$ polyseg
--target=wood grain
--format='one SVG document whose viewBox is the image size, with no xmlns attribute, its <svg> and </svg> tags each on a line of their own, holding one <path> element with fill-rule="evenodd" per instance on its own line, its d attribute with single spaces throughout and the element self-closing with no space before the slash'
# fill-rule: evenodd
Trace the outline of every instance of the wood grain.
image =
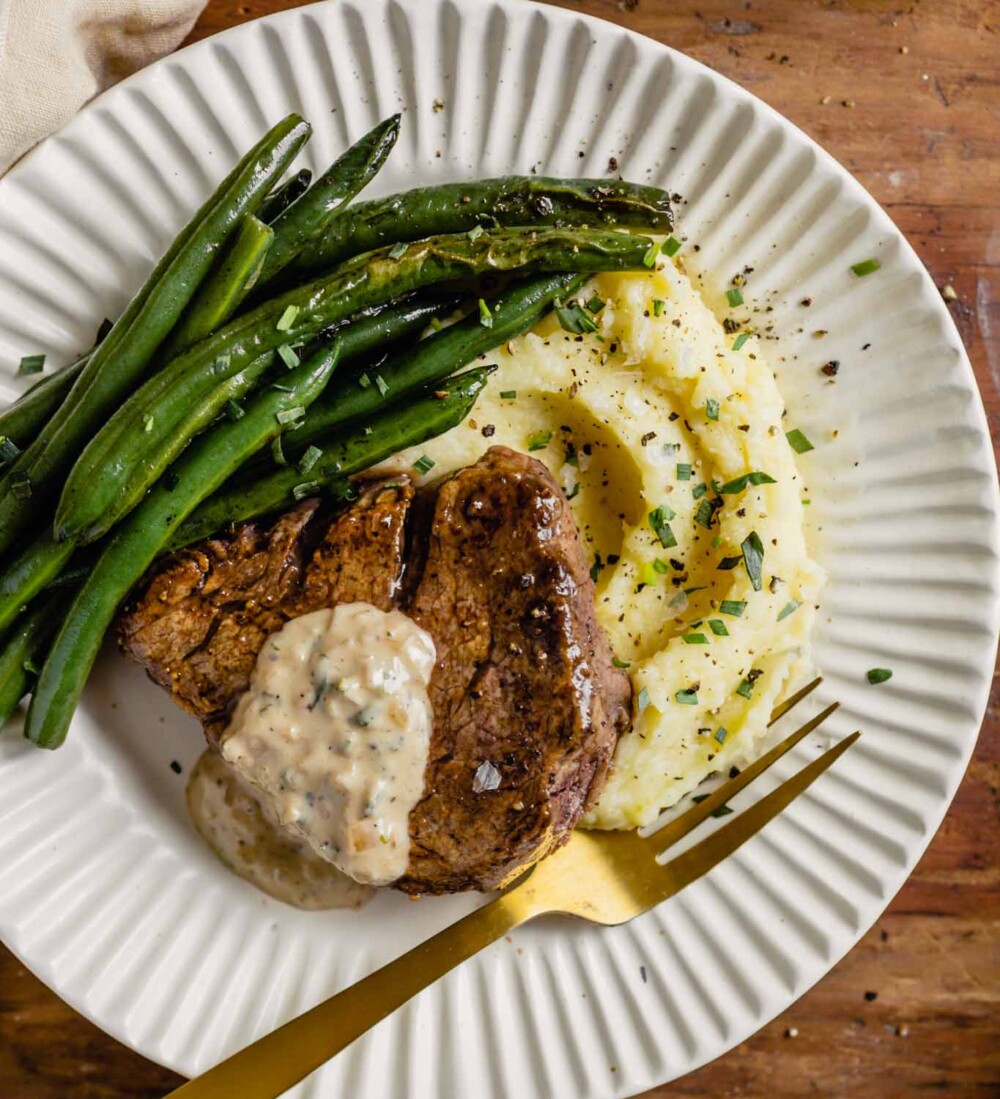
<svg viewBox="0 0 1000 1099">
<path fill-rule="evenodd" d="M 977 372 L 995 445 L 1000 437 L 1000 0 L 699 0 L 556 0 L 561 6 L 604 17 L 679 48 L 747 87 L 813 136 L 861 180 L 907 235 L 940 287 L 952 286 L 957 296 L 950 305 Z M 648 1093 L 647 1099 L 699 1096 L 782 1099 L 812 1095 L 912 1099 L 939 1092 L 953 1099 L 1000 1098 L 1000 688 L 996 680 L 978 749 L 948 817 L 911 879 L 870 933 L 824 980 L 777 1020 L 728 1055 L 681 1080 Z M 0 949 L 0 1098 L 7 1099 L 142 1099 L 161 1095 L 180 1081 L 115 1043 L 82 1020 Z M 192 36 L 194 40 L 266 13 L 296 6 L 296 0 L 212 0 Z"/>
</svg>

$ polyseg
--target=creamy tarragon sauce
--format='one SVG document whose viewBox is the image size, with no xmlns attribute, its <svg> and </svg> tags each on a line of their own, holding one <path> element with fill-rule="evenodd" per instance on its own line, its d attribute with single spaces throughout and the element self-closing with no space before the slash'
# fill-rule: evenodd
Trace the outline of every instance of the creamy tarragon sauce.
<svg viewBox="0 0 1000 1099">
<path fill-rule="evenodd" d="M 290 836 L 358 882 L 373 885 L 389 884 L 405 872 L 409 853 L 409 814 L 422 795 L 432 718 L 428 688 L 436 657 L 433 639 L 405 614 L 357 601 L 294 618 L 267 640 L 257 660 L 249 688 L 240 699 L 221 743 L 221 756 L 241 778 L 250 783 L 270 814 Z"/>
</svg>

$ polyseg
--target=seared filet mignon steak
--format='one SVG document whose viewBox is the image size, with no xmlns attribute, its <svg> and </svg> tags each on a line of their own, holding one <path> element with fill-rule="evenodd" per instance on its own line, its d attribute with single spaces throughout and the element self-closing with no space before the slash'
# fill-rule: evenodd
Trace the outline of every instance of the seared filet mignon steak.
<svg viewBox="0 0 1000 1099">
<path fill-rule="evenodd" d="M 430 687 L 434 721 L 422 799 L 410 815 L 410 854 L 406 877 L 394 884 L 411 893 L 493 889 L 565 840 L 602 785 L 618 737 L 629 720 L 631 693 L 628 677 L 612 665 L 610 647 L 594 616 L 592 583 L 573 516 L 556 482 L 540 462 L 497 446 L 475 464 L 418 494 L 404 477 L 370 484 L 352 506 L 331 519 L 314 499 L 303 503 L 266 528 L 252 522 L 170 556 L 157 564 L 120 617 L 121 645 L 177 702 L 203 720 L 209 741 L 217 743 L 233 703 L 247 686 L 263 641 L 291 618 L 342 602 L 367 601 L 384 610 L 398 606 L 432 635 L 438 655 Z"/>
</svg>

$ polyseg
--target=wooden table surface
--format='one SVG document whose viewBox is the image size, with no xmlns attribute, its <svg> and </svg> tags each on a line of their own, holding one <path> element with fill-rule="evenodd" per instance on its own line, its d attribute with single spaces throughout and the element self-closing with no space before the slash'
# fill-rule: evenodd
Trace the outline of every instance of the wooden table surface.
<svg viewBox="0 0 1000 1099">
<path fill-rule="evenodd" d="M 1000 437 L 1000 0 L 568 0 L 557 0 L 565 7 L 604 17 L 681 49 L 746 87 L 803 128 L 859 178 L 908 236 L 941 289 L 953 287 L 952 311 L 975 366 L 995 445 Z M 916 1099 L 932 1092 L 959 1099 L 1000 1096 L 1000 691 L 995 685 L 977 751 L 949 815 L 914 874 L 874 928 L 830 974 L 783 1015 L 725 1057 L 649 1094 L 645 1099 L 693 1096 L 783 1099 L 810 1095 Z M 0 1099 L 136 1099 L 160 1096 L 181 1081 L 122 1047 L 73 1013 L 0 947 Z M 298 5 L 295 0 L 211 0 L 192 36 L 193 40 L 269 12 Z"/>
</svg>

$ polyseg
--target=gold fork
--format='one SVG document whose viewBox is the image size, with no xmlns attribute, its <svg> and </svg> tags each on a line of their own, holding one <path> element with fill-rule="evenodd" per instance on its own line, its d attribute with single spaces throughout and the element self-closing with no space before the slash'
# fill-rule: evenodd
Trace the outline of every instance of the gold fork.
<svg viewBox="0 0 1000 1099">
<path fill-rule="evenodd" d="M 855 731 L 733 820 L 669 862 L 661 865 L 656 859 L 774 763 L 837 710 L 834 702 L 732 779 L 659 830 L 646 837 L 636 832 L 576 831 L 568 843 L 512 883 L 498 897 L 370 975 L 243 1049 L 196 1079 L 170 1093 L 168 1099 L 276 1099 L 426 987 L 516 927 L 542 914 L 567 914 L 607 926 L 625 923 L 675 894 L 722 861 L 792 802 L 860 736 Z M 772 725 L 820 684 L 819 677 L 778 706 L 769 720 Z"/>
</svg>

